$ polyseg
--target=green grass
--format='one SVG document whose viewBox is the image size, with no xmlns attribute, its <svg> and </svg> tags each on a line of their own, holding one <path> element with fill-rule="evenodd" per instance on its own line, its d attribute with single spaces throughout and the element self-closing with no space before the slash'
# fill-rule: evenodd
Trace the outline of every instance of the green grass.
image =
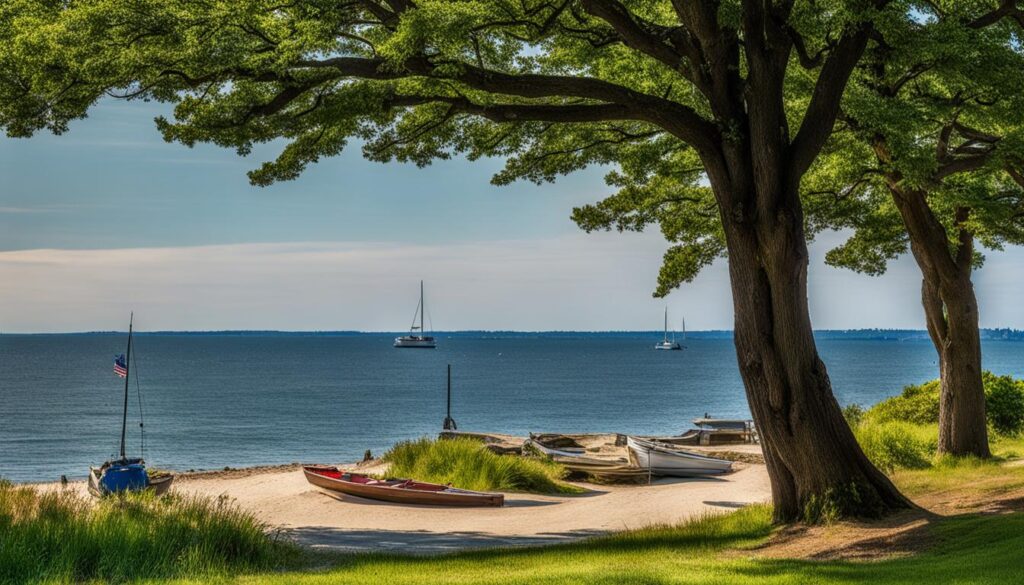
<svg viewBox="0 0 1024 585">
<path fill-rule="evenodd" d="M 938 424 L 921 424 L 880 419 L 869 412 L 852 425 L 856 438 L 867 456 L 876 466 L 890 474 L 900 470 L 937 468 L 950 470 L 960 465 L 974 465 L 969 457 L 965 460 L 936 455 L 938 439 Z M 1024 458 L 1024 435 L 1007 436 L 989 432 L 990 446 L 994 459 L 991 463 L 997 465 L 1003 461 Z M 976 461 L 979 466 L 986 462 Z"/>
<path fill-rule="evenodd" d="M 251 585 L 308 585 L 386 583 L 390 585 L 420 585 L 426 583 L 499 585 L 542 584 L 669 584 L 692 585 L 722 584 L 751 585 L 841 584 L 870 583 L 877 585 L 953 583 L 1018 584 L 1024 580 L 1024 565 L 1019 552 L 1024 549 L 1024 514 L 959 517 L 935 522 L 929 529 L 934 547 L 919 555 L 871 562 L 824 562 L 758 558 L 753 546 L 765 540 L 770 533 L 770 509 L 756 505 L 728 515 L 701 518 L 681 525 L 629 532 L 572 544 L 536 549 L 476 551 L 437 557 L 406 557 L 380 554 L 342 557 L 338 565 L 326 571 L 245 576 L 223 581 Z"/>
<path fill-rule="evenodd" d="M 938 440 L 938 425 L 925 425 L 894 421 L 879 422 L 867 416 L 854 429 L 855 435 L 866 455 L 881 470 L 889 472 L 899 469 L 924 469 L 932 466 Z"/>
<path fill-rule="evenodd" d="M 869 582 L 876 585 L 950 583 L 1007 584 L 1024 582 L 1024 514 L 970 515 L 933 520 L 928 528 L 929 549 L 917 555 L 870 562 L 826 562 L 760 558 L 756 547 L 771 535 L 771 512 L 768 506 L 751 506 L 727 515 L 710 515 L 672 526 L 660 526 L 544 548 L 486 550 L 425 557 L 377 554 L 309 556 L 300 570 L 295 563 L 295 552 L 272 543 L 252 520 L 236 510 L 225 515 L 217 510 L 225 504 L 207 501 L 185 514 L 183 503 L 171 500 L 165 505 L 175 513 L 158 511 L 163 504 L 150 498 L 129 499 L 127 504 L 104 503 L 94 515 L 79 509 L 80 499 L 56 507 L 73 516 L 71 523 L 87 533 L 104 525 L 100 518 L 110 516 L 128 532 L 110 535 L 109 572 L 74 573 L 59 561 L 79 557 L 90 548 L 81 544 L 88 539 L 61 526 L 59 514 L 36 509 L 53 505 L 27 488 L 5 487 L 1 553 L 7 555 L 48 533 L 49 548 L 36 546 L 34 570 L 10 581 L 66 583 L 87 580 L 127 580 L 139 576 L 144 583 L 187 585 L 213 583 L 252 585 L 308 585 L 385 583 L 389 585 L 458 584 L 508 585 L 519 584 L 663 584 L 700 585 L 723 583 L 742 585 L 848 584 Z M 1024 484 L 1024 469 L 964 460 L 939 463 L 932 468 L 905 472 L 937 483 L 917 485 L 928 490 L 973 486 L 979 478 L 997 488 Z M 34 525 L 35 539 L 11 539 L 7 531 L 11 522 Z M 165 514 L 174 518 L 179 531 L 176 546 L 156 545 L 153 535 L 171 536 Z M 219 520 L 220 530 L 210 530 L 210 516 L 241 519 L 243 538 L 225 527 L 233 523 Z M 34 554 L 24 552 L 20 560 L 13 556 L 0 557 L 0 570 L 8 571 Z M 134 573 L 122 569 L 118 556 L 139 564 Z M 249 561 L 224 560 L 232 555 L 254 555 Z M 151 526 L 150 537 L 140 537 L 140 526 Z M 81 526 L 84 519 L 91 519 L 89 530 Z M 69 497 L 57 493 L 58 502 Z"/>
<path fill-rule="evenodd" d="M 486 449 L 482 442 L 468 438 L 458 438 L 439 440 L 424 438 L 418 440 L 399 443 L 383 456 L 383 460 L 391 464 L 387 474 L 392 477 L 406 477 L 428 482 L 447 484 L 469 490 L 570 494 L 583 492 L 580 488 L 559 481 L 565 474 L 565 469 L 560 465 L 542 460 L 512 456 L 498 455 Z"/>
<path fill-rule="evenodd" d="M 297 548 L 267 535 L 265 527 L 251 515 L 222 500 L 169 496 L 157 498 L 148 493 L 106 498 L 96 506 L 70 491 L 42 492 L 0 481 L 0 583 L 95 581 L 121 582 L 145 577 L 210 576 L 248 572 L 283 566 L 294 566 L 301 554 Z"/>
<path fill-rule="evenodd" d="M 1008 466 L 997 460 L 982 460 L 970 457 L 959 458 L 949 457 L 938 457 L 933 459 L 933 466 L 923 469 L 900 469 L 890 475 L 901 491 L 913 499 L 931 495 L 938 496 L 948 492 L 955 492 L 958 498 L 981 498 L 1024 489 L 1024 466 Z"/>
</svg>

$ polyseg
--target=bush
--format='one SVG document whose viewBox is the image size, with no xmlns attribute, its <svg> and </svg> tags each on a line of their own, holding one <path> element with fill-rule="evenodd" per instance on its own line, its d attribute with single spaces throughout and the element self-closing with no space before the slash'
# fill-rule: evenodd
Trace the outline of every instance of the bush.
<svg viewBox="0 0 1024 585">
<path fill-rule="evenodd" d="M 1019 436 L 1024 430 L 1024 381 L 1014 379 L 1010 376 L 996 376 L 989 372 L 985 372 L 984 376 L 986 396 L 986 405 L 988 422 L 997 433 L 1008 436 Z"/>
<path fill-rule="evenodd" d="M 866 455 L 874 465 L 885 471 L 892 471 L 898 469 L 919 469 L 931 466 L 931 458 L 937 447 L 937 427 L 919 425 L 903 422 L 879 422 L 867 420 L 861 423 L 855 430 L 856 437 Z"/>
<path fill-rule="evenodd" d="M 151 578 L 199 577 L 269 569 L 297 556 L 297 548 L 269 537 L 264 526 L 252 516 L 221 499 L 215 500 L 171 494 L 158 498 L 147 492 L 106 498 L 94 504 L 71 491 L 41 491 L 0 481 L 0 583 L 40 581 L 68 582 L 99 581 L 128 581 Z"/>
<path fill-rule="evenodd" d="M 881 423 L 888 422 L 905 422 L 920 425 L 937 424 L 939 420 L 939 408 L 941 388 L 940 380 L 933 380 L 923 384 L 905 386 L 901 394 L 880 402 L 863 414 L 863 419 Z M 1016 380 L 1010 376 L 997 376 L 986 370 L 983 375 L 988 423 L 996 433 L 1011 436 L 1016 436 L 1024 432 L 1024 381 Z M 851 426 L 855 426 L 855 422 L 850 422 Z"/>
<path fill-rule="evenodd" d="M 434 483 L 448 484 L 465 489 L 484 491 L 504 491 L 542 493 L 578 493 L 582 490 L 559 481 L 565 474 L 565 469 L 556 463 L 507 455 L 498 455 L 488 450 L 482 442 L 468 438 L 458 438 L 439 440 L 424 438 L 418 440 L 398 443 L 382 457 L 390 464 L 389 475 L 396 477 L 406 477 Z"/>
<path fill-rule="evenodd" d="M 852 428 L 856 428 L 862 421 L 866 413 L 864 409 L 860 404 L 854 403 L 842 408 L 842 414 L 848 425 Z"/>
<path fill-rule="evenodd" d="M 877 404 L 868 410 L 867 415 L 871 420 L 878 422 L 904 422 L 920 425 L 937 424 L 939 419 L 939 402 L 941 389 L 940 380 L 933 380 L 920 385 L 909 385 L 904 387 L 901 394 L 887 399 Z"/>
</svg>

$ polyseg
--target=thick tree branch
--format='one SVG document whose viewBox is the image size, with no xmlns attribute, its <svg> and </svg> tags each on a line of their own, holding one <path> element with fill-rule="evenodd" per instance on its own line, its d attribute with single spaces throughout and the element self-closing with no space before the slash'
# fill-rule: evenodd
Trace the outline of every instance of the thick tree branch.
<svg viewBox="0 0 1024 585">
<path fill-rule="evenodd" d="M 716 148 L 719 134 L 715 125 L 706 120 L 690 107 L 663 98 L 640 92 L 609 82 L 593 78 L 535 74 L 512 74 L 490 70 L 466 63 L 446 64 L 443 74 L 438 72 L 438 67 L 430 59 L 421 56 L 405 60 L 400 69 L 380 59 L 338 57 L 319 60 L 305 60 L 295 63 L 299 68 L 331 68 L 337 70 L 341 76 L 380 80 L 391 80 L 418 76 L 450 79 L 464 84 L 474 89 L 496 94 L 534 99 L 549 98 L 579 98 L 600 101 L 618 105 L 621 111 L 630 111 L 630 116 L 621 119 L 644 120 L 657 125 L 689 144 L 699 151 L 710 152 Z M 549 109 L 577 106 L 547 105 Z"/>
<path fill-rule="evenodd" d="M 676 49 L 651 31 L 654 27 L 634 15 L 624 6 L 616 0 L 582 0 L 583 7 L 590 14 L 606 22 L 618 33 L 625 45 L 652 57 L 674 70 L 678 70 L 682 63 L 683 57 Z"/>
<path fill-rule="evenodd" d="M 454 98 L 446 96 L 431 96 L 397 95 L 386 102 L 387 106 L 394 108 L 409 107 L 434 103 L 448 103 L 451 107 L 451 112 L 477 115 L 496 122 L 510 122 L 539 121 L 555 123 L 574 123 L 625 120 L 644 121 L 637 112 L 619 104 L 575 105 L 530 105 L 508 104 L 479 104 L 465 98 Z"/>
<path fill-rule="evenodd" d="M 797 30 L 787 24 L 784 28 L 791 41 L 793 46 L 796 51 L 801 66 L 808 70 L 812 70 L 821 66 L 824 61 L 824 56 L 828 48 L 827 44 L 812 55 L 808 52 L 804 38 Z"/>
<path fill-rule="evenodd" d="M 933 181 L 938 182 L 945 178 L 956 174 L 975 171 L 981 169 L 988 163 L 991 158 L 991 152 L 984 153 L 967 157 L 953 159 L 939 166 L 933 176 Z"/>
<path fill-rule="evenodd" d="M 831 134 L 840 109 L 841 98 L 848 80 L 867 45 L 870 25 L 866 24 L 844 34 L 830 53 L 823 66 L 799 130 L 792 141 L 789 173 L 789 177 L 800 177 L 807 171 Z"/>
<path fill-rule="evenodd" d="M 998 8 L 985 14 L 970 22 L 967 26 L 976 29 L 988 27 L 998 22 L 1004 18 L 1010 18 L 1016 21 L 1019 26 L 1024 27 L 1024 12 L 1018 6 L 1018 0 L 1003 0 Z"/>
</svg>

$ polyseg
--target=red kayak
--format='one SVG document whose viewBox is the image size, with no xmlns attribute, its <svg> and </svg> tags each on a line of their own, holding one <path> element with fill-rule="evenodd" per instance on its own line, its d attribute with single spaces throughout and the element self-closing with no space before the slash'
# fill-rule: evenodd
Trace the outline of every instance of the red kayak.
<svg viewBox="0 0 1024 585">
<path fill-rule="evenodd" d="M 309 483 L 322 488 L 355 496 L 398 503 L 450 506 L 503 506 L 504 494 L 480 492 L 456 488 L 449 486 L 416 481 L 408 479 L 392 479 L 378 480 L 363 474 L 340 470 L 335 466 L 303 466 L 305 476 Z"/>
</svg>

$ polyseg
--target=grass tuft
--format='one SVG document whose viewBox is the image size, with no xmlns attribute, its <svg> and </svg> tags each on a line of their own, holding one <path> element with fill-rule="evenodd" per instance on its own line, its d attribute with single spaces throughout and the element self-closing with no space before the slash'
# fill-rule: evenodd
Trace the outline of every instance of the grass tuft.
<svg viewBox="0 0 1024 585">
<path fill-rule="evenodd" d="M 288 564 L 300 557 L 297 547 L 269 536 L 264 525 L 223 498 L 215 500 L 169 494 L 159 499 L 150 493 L 130 494 L 107 498 L 95 504 L 70 491 L 40 491 L 0 480 L 0 583 L 105 581 L 122 582 L 140 579 L 223 575 L 263 570 Z"/>
<path fill-rule="evenodd" d="M 426 438 L 398 443 L 382 457 L 390 466 L 388 475 L 395 477 L 406 477 L 434 483 L 449 484 L 459 488 L 482 491 L 496 491 L 570 494 L 583 492 L 580 488 L 561 482 L 565 474 L 565 468 L 555 463 L 513 456 L 493 454 L 479 440 L 460 438 L 437 440 Z"/>
<path fill-rule="evenodd" d="M 923 469 L 931 466 L 933 457 L 937 447 L 938 433 L 937 425 L 920 425 L 907 422 L 888 421 L 879 422 L 868 417 L 860 422 L 854 430 L 857 439 L 865 453 L 874 465 L 887 472 L 891 472 L 898 469 Z"/>
</svg>

